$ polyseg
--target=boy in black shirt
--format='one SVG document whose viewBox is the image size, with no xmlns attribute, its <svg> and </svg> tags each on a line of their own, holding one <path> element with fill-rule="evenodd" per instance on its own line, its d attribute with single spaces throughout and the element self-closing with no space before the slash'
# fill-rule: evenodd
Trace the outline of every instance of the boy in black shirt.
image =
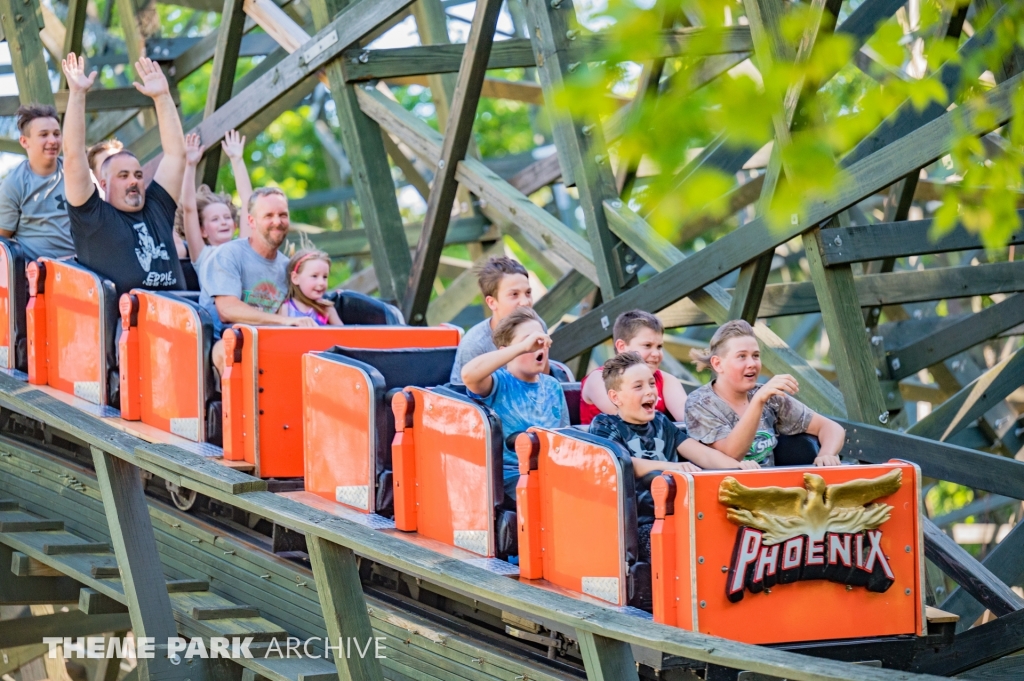
<svg viewBox="0 0 1024 681">
<path fill-rule="evenodd" d="M 685 430 L 679 428 L 663 414 L 655 410 L 658 396 L 654 374 L 637 352 L 626 352 L 613 357 L 605 363 L 602 375 L 609 398 L 618 409 L 618 415 L 601 414 L 595 417 L 590 426 L 590 433 L 620 443 L 631 452 L 634 475 L 639 481 L 652 473 L 669 470 L 697 472 L 703 469 L 751 469 L 760 467 L 754 462 L 738 461 L 689 437 Z M 640 561 L 650 561 L 650 532 L 654 519 L 648 485 L 637 484 Z"/>
</svg>

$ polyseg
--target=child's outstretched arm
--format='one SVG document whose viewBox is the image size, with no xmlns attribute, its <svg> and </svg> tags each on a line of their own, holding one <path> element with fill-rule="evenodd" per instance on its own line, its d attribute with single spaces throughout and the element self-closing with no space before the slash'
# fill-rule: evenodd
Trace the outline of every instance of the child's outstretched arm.
<svg viewBox="0 0 1024 681">
<path fill-rule="evenodd" d="M 493 381 L 492 374 L 520 355 L 531 352 L 536 352 L 550 346 L 551 339 L 546 333 L 536 332 L 531 334 L 519 343 L 480 355 L 465 364 L 462 370 L 462 379 L 468 390 L 477 395 L 484 396 L 489 395 L 493 387 Z"/>
<path fill-rule="evenodd" d="M 222 143 L 222 148 L 225 154 L 229 159 L 241 203 L 241 209 L 239 215 L 239 238 L 248 238 L 251 230 L 247 218 L 247 211 L 248 203 L 253 191 L 251 180 L 244 161 L 244 149 L 246 138 L 235 130 L 228 130 Z"/>
<path fill-rule="evenodd" d="M 197 165 L 202 158 L 203 150 L 198 133 L 190 133 L 185 138 L 186 160 L 185 169 L 183 174 L 180 200 L 182 209 L 184 233 L 190 259 L 194 263 L 198 261 L 200 254 L 206 245 L 202 235 L 197 207 L 195 182 Z"/>
<path fill-rule="evenodd" d="M 662 370 L 663 382 L 663 397 L 667 411 L 672 420 L 679 422 L 683 421 L 685 417 L 685 409 L 687 396 L 682 384 L 678 378 Z"/>
<path fill-rule="evenodd" d="M 640 478 L 652 472 L 665 471 L 673 470 L 683 472 L 700 472 L 701 468 L 692 463 L 686 462 L 671 462 L 660 460 L 647 459 L 636 457 L 631 457 L 633 468 L 635 478 Z"/>
<path fill-rule="evenodd" d="M 763 409 L 769 398 L 776 395 L 792 395 L 798 391 L 797 381 L 792 376 L 785 374 L 779 374 L 770 379 L 767 383 L 754 393 L 746 410 L 736 425 L 727 437 L 709 445 L 719 451 L 738 461 L 742 461 L 748 452 L 757 432 Z"/>
<path fill-rule="evenodd" d="M 690 438 L 680 444 L 677 450 L 680 456 L 694 463 L 702 469 L 745 469 L 749 470 L 760 468 L 759 464 L 754 461 L 738 461 L 722 452 L 706 445 L 694 439 Z"/>
<path fill-rule="evenodd" d="M 806 432 L 818 438 L 820 446 L 819 454 L 814 461 L 815 466 L 827 466 L 840 465 L 841 461 L 838 455 L 843 446 L 846 436 L 846 431 L 841 425 L 819 414 L 815 413 L 811 420 Z"/>
</svg>

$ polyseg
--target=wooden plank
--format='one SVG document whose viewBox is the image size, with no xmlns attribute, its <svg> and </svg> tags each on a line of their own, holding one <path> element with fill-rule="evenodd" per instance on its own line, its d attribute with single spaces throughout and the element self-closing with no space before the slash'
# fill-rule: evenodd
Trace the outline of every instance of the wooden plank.
<svg viewBox="0 0 1024 681">
<path fill-rule="evenodd" d="M 231 98 L 244 30 L 246 15 L 243 9 L 243 0 L 224 0 L 220 23 L 217 33 L 217 38 L 204 113 L 204 118 L 211 115 Z M 207 145 L 203 168 L 200 174 L 203 183 L 215 188 L 221 159 L 221 145 Z"/>
<path fill-rule="evenodd" d="M 210 620 L 261 617 L 259 612 L 255 607 L 243 606 L 204 607 L 196 606 L 191 609 L 191 618 L 198 620 Z"/>
<path fill-rule="evenodd" d="M 952 675 L 958 675 L 984 664 L 1024 649 L 1024 611 L 1019 610 L 957 635 L 952 645 L 947 647 L 924 652 L 916 658 L 911 669 L 917 673 Z"/>
<path fill-rule="evenodd" d="M 6 647 L 0 650 L 0 675 L 5 675 L 18 670 L 32 661 L 48 653 L 49 647 L 47 644 L 31 644 L 29 645 L 10 647 Z M 24 669 L 22 675 L 23 680 L 26 675 Z"/>
<path fill-rule="evenodd" d="M 210 587 L 209 582 L 205 580 L 195 579 L 183 579 L 179 580 L 166 581 L 166 587 L 169 594 L 174 593 L 195 592 L 208 591 Z"/>
<path fill-rule="evenodd" d="M 20 102 L 24 104 L 34 103 L 53 104 L 54 100 L 39 32 L 43 27 L 40 21 L 39 0 L 30 0 L 19 2 L 15 0 L 0 0 L 0 26 L 10 48 L 11 62 L 17 83 Z"/>
<path fill-rule="evenodd" d="M 55 575 L 39 570 L 29 571 L 22 561 L 16 557 L 17 552 L 4 544 L 0 544 L 0 565 L 11 565 L 11 573 L 5 576 L 0 576 L 0 605 L 28 605 L 62 603 L 75 603 L 78 599 L 78 594 L 81 584 L 74 580 L 59 573 Z M 5 640 L 0 636 L 0 642 Z"/>
<path fill-rule="evenodd" d="M 897 380 L 913 375 L 923 368 L 929 367 L 972 347 L 1024 322 L 1024 295 L 1017 294 L 943 328 L 913 343 L 887 351 L 887 359 L 892 379 Z"/>
<path fill-rule="evenodd" d="M 0 502 L 0 512 L 17 511 L 21 508 L 20 507 L 17 501 L 13 499 L 2 499 Z"/>
<path fill-rule="evenodd" d="M 612 300 L 607 301 L 577 321 L 555 331 L 553 337 L 552 358 L 560 360 L 568 359 L 610 337 L 610 328 L 603 328 L 601 318 L 614 319 L 619 313 L 632 309 L 659 310 L 705 286 L 726 273 L 830 218 L 866 196 L 890 184 L 914 167 L 921 167 L 946 153 L 953 128 L 983 135 L 1007 119 L 1011 110 L 1008 94 L 1021 79 L 1019 75 L 985 94 L 994 115 L 984 122 L 959 108 L 949 112 L 894 142 L 880 152 L 869 156 L 848 168 L 848 180 L 830 200 L 814 202 L 785 229 L 769 230 L 762 219 L 758 219 L 722 237 L 688 259 L 656 275 Z"/>
<path fill-rule="evenodd" d="M 12 553 L 11 572 L 15 575 L 21 577 L 31 577 L 35 576 L 44 577 L 62 577 L 63 573 L 23 553 L 16 551 Z"/>
<path fill-rule="evenodd" d="M 1001 541 L 988 553 L 983 561 L 984 567 L 1004 584 L 1019 585 L 1024 577 L 1024 523 L 1018 522 L 1006 537 Z M 950 594 L 947 599 L 940 604 L 942 608 L 960 616 L 961 620 L 957 631 L 965 631 L 983 614 L 985 607 L 976 601 L 969 592 L 961 588 L 956 588 Z"/>
<path fill-rule="evenodd" d="M 821 246 L 822 260 L 829 266 L 840 264 L 953 251 L 981 249 L 983 245 L 978 235 L 968 232 L 960 223 L 948 234 L 934 241 L 930 236 L 933 220 L 922 220 L 890 222 L 836 228 L 828 233 L 828 239 L 822 239 Z M 1024 231 L 1012 234 L 1007 244 L 1024 244 Z M 1018 212 L 1018 219 L 1024 219 L 1024 210 Z"/>
<path fill-rule="evenodd" d="M 89 615 L 120 613 L 128 613 L 127 607 L 118 601 L 102 593 L 90 588 L 83 588 L 80 593 L 79 602 L 79 610 Z"/>
<path fill-rule="evenodd" d="M 340 63 L 334 63 L 326 70 L 339 119 L 342 142 L 352 170 L 352 181 L 368 237 L 380 294 L 383 299 L 396 301 L 405 290 L 411 266 L 411 258 L 407 247 L 393 182 L 379 125 L 361 110 L 354 86 L 345 83 Z M 341 0 L 313 0 L 310 4 L 317 29 L 323 29 L 346 3 Z M 409 2 L 402 2 L 395 10 L 405 7 Z"/>
<path fill-rule="evenodd" d="M 267 482 L 247 474 L 219 464 L 208 458 L 196 455 L 172 445 L 149 443 L 136 448 L 135 453 L 140 459 L 152 461 L 171 471 L 188 474 L 194 479 L 202 481 L 206 485 L 222 490 L 231 494 L 236 494 L 267 489 Z"/>
<path fill-rule="evenodd" d="M 152 99 L 140 93 L 133 87 L 127 88 L 111 88 L 90 90 L 87 96 L 86 111 L 99 111 L 120 110 L 128 108 L 152 108 L 153 103 Z M 20 105 L 19 96 L 8 95 L 0 97 L 0 115 L 7 116 L 13 116 Z M 65 113 L 69 94 L 68 90 L 61 90 L 53 94 L 55 106 L 60 114 Z M 175 91 L 172 95 L 178 102 L 178 96 Z"/>
<path fill-rule="evenodd" d="M 176 635 L 176 627 L 153 533 L 153 529 L 138 467 L 93 447 L 93 460 L 116 557 L 121 570 L 122 583 L 130 614 L 130 626 L 111 628 L 106 631 L 118 631 L 130 627 L 136 637 L 151 637 L 157 641 L 164 641 Z M 185 679 L 189 671 L 173 666 L 167 658 L 158 655 L 151 659 L 140 659 L 139 664 L 144 679 L 154 674 L 163 674 L 158 678 Z"/>
<path fill-rule="evenodd" d="M 578 633 L 579 644 L 588 680 L 593 681 L 628 681 L 632 679 L 639 680 L 637 667 L 629 644 L 586 631 Z"/>
<path fill-rule="evenodd" d="M 97 579 L 120 578 L 120 569 L 115 565 L 113 566 L 93 566 L 91 569 L 91 576 Z"/>
<path fill-rule="evenodd" d="M 66 555 L 88 553 L 104 553 L 110 551 L 110 545 L 104 542 L 80 542 L 76 543 L 43 544 L 43 553 L 46 555 Z"/>
<path fill-rule="evenodd" d="M 909 434 L 890 431 L 886 429 L 836 418 L 847 430 L 847 437 L 841 455 L 869 463 L 885 463 L 895 457 L 918 464 L 925 476 L 957 483 L 972 488 L 1024 500 L 1024 462 L 1019 461 Z M 943 606 L 947 610 L 956 611 L 951 608 Z"/>
<path fill-rule="evenodd" d="M 39 643 L 44 636 L 75 637 L 95 635 L 113 631 L 123 631 L 131 628 L 131 623 L 127 614 L 111 614 L 91 615 L 78 611 L 7 620 L 0 620 L 0 639 L 5 647 L 14 647 Z"/>
<path fill-rule="evenodd" d="M 367 611 L 355 555 L 352 550 L 316 536 L 307 536 L 308 551 L 327 628 L 329 638 L 341 645 L 345 637 L 369 644 L 374 635 Z M 339 679 L 348 679 L 373 681 L 377 679 L 384 681 L 379 661 L 373 656 L 354 655 L 334 655 Z"/>
<path fill-rule="evenodd" d="M 1017 594 L 929 519 L 923 518 L 926 557 L 938 566 L 977 601 L 1000 617 L 1024 609 L 1024 599 Z"/>
<path fill-rule="evenodd" d="M 443 293 L 430 302 L 427 315 L 427 321 L 429 325 L 434 325 L 449 322 L 453 319 L 480 294 L 478 282 L 478 275 L 475 269 L 476 265 L 484 263 L 489 257 L 504 255 L 505 243 L 500 239 L 491 245 L 484 251 L 474 267 L 466 269 L 448 285 Z"/>
<path fill-rule="evenodd" d="M 534 305 L 534 309 L 549 326 L 558 323 L 567 312 L 575 307 L 586 296 L 594 290 L 594 285 L 589 279 L 575 270 L 571 270 L 554 284 Z"/>
<path fill-rule="evenodd" d="M 549 213 L 533 203 L 480 161 L 468 158 L 458 164 L 457 181 L 467 186 L 476 195 L 483 199 L 504 218 L 517 224 L 521 229 L 560 254 L 576 269 L 596 283 L 597 276 L 589 243 Z M 367 91 L 361 88 L 356 91 L 362 109 L 385 129 L 412 149 L 420 158 L 429 163 L 435 162 L 441 153 L 442 137 L 425 123 L 377 91 Z"/>
<path fill-rule="evenodd" d="M 402 307 L 405 318 L 414 324 L 425 324 L 427 311 L 457 189 L 456 172 L 458 163 L 466 157 L 494 33 L 501 6 L 501 0 L 479 0 L 475 7 L 473 20 L 460 69 L 435 176 L 428 199 L 424 225 L 412 264 Z"/>
<path fill-rule="evenodd" d="M 69 0 L 67 4 L 68 8 L 65 23 L 65 37 L 61 52 L 62 56 L 69 53 L 82 54 L 84 30 L 87 13 L 87 0 Z M 66 89 L 66 78 L 61 71 L 60 81 L 58 89 Z"/>
<path fill-rule="evenodd" d="M 64 522 L 59 520 L 33 519 L 31 520 L 0 520 L 0 533 L 32 532 L 45 531 L 58 531 L 64 529 Z"/>
</svg>

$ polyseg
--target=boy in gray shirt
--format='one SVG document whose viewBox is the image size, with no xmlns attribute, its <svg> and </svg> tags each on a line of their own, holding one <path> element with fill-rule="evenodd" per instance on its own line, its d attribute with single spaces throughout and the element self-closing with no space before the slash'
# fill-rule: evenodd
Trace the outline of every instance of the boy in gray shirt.
<svg viewBox="0 0 1024 681">
<path fill-rule="evenodd" d="M 0 235 L 15 239 L 21 246 L 26 257 L 33 260 L 41 256 L 60 258 L 75 256 L 75 250 L 69 222 L 64 184 L 64 170 L 61 158 L 62 140 L 61 130 L 55 107 L 33 104 L 20 107 L 17 112 L 17 123 L 20 133 L 19 143 L 25 149 L 28 158 L 12 170 L 0 185 Z"/>
</svg>

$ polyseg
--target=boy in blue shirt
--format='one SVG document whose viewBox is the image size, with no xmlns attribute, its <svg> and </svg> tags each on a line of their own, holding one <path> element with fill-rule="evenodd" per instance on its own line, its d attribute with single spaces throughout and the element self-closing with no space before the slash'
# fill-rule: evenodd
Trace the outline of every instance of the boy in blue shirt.
<svg viewBox="0 0 1024 681">
<path fill-rule="evenodd" d="M 545 373 L 551 340 L 545 332 L 541 319 L 531 308 L 520 307 L 499 322 L 493 333 L 493 339 L 497 350 L 479 355 L 464 365 L 461 375 L 469 394 L 494 410 L 501 420 L 504 435 L 526 430 L 532 426 L 553 428 L 569 426 L 567 405 L 560 383 L 553 377 Z M 507 501 L 514 501 L 519 474 L 516 453 L 505 444 L 503 455 L 503 484 Z"/>
</svg>

